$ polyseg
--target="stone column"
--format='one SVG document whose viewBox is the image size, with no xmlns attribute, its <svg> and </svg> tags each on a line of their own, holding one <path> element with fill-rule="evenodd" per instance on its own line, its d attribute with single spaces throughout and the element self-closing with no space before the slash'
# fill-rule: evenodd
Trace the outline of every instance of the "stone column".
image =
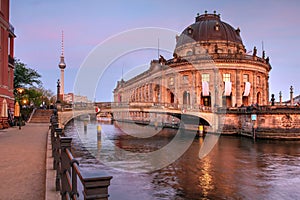
<svg viewBox="0 0 300 200">
<path fill-rule="evenodd" d="M 141 102 L 142 100 L 141 86 L 139 86 L 138 89 L 138 96 L 139 100 L 137 101 Z"/>
<path fill-rule="evenodd" d="M 202 82 L 201 83 L 200 76 L 200 75 L 198 71 L 196 71 L 196 81 L 195 79 L 196 85 L 196 95 L 195 93 L 196 97 L 196 104 L 200 105 L 201 103 L 201 92 L 200 87 L 202 86 L 200 86 Z"/>
<path fill-rule="evenodd" d="M 214 87 L 212 93 L 211 91 L 212 96 L 211 101 L 212 107 L 219 107 L 221 102 L 220 98 L 221 99 L 222 98 L 220 92 L 219 93 L 220 87 L 219 89 L 219 84 L 223 82 L 222 80 L 217 80 L 220 75 L 218 71 L 219 70 L 214 69 L 213 74 L 214 72 Z M 220 78 L 222 79 L 222 77 Z"/>
<path fill-rule="evenodd" d="M 280 105 L 282 105 L 282 92 L 280 91 L 279 93 L 279 97 Z"/>
<path fill-rule="evenodd" d="M 148 85 L 148 100 L 149 102 L 153 102 L 152 89 L 152 83 L 151 83 L 149 84 Z"/>
<path fill-rule="evenodd" d="M 177 72 L 175 73 L 174 74 L 174 96 L 175 100 L 174 98 L 174 103 L 179 103 L 179 90 L 180 92 L 179 88 L 180 84 L 179 83 L 179 76 L 180 76 L 178 72 Z"/>
<path fill-rule="evenodd" d="M 151 88 L 152 92 L 151 91 L 152 95 L 152 102 L 155 102 L 156 98 L 155 84 L 156 86 L 155 82 L 151 84 Z"/>
<path fill-rule="evenodd" d="M 165 93 L 164 82 L 163 84 L 163 79 L 161 76 L 160 85 L 160 103 L 164 103 L 165 101 L 165 95 L 166 97 Z"/>
<path fill-rule="evenodd" d="M 252 104 L 252 102 L 256 104 L 257 103 L 258 105 L 257 98 L 257 74 L 255 71 L 253 74 L 253 83 L 252 87 L 253 91 L 252 100 L 250 103 Z"/>
<path fill-rule="evenodd" d="M 268 103 L 264 102 L 262 103 L 267 104 L 268 104 L 269 94 L 269 75 L 267 75 L 266 82 L 266 87 L 265 91 L 266 95 L 264 98 L 267 102 Z"/>
<path fill-rule="evenodd" d="M 240 74 L 241 72 L 238 68 L 236 71 L 236 76 L 235 80 L 236 79 L 235 83 L 236 87 L 236 95 L 235 102 L 233 102 L 233 105 L 237 104 L 239 107 L 242 103 L 241 96 L 241 87 Z"/>
<path fill-rule="evenodd" d="M 291 85 L 290 90 L 290 105 L 293 106 L 294 105 L 293 92 L 293 88 Z"/>
<path fill-rule="evenodd" d="M 139 101 L 138 94 L 138 86 L 135 90 L 135 102 L 138 102 Z"/>
<path fill-rule="evenodd" d="M 195 107 L 193 106 L 197 105 L 197 94 L 196 90 L 197 86 L 196 79 L 196 71 L 192 71 L 192 85 L 193 83 L 192 88 L 192 98 L 191 96 L 192 100 L 192 106 Z"/>
<path fill-rule="evenodd" d="M 144 86 L 145 85 L 141 86 L 141 102 L 145 102 L 145 93 Z"/>
</svg>

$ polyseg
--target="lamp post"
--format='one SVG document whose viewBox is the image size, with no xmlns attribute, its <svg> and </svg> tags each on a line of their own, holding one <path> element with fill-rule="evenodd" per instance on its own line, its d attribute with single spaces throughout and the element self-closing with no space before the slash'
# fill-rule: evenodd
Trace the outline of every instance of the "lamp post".
<svg viewBox="0 0 300 200">
<path fill-rule="evenodd" d="M 19 118 L 19 129 L 21 129 L 21 107 L 22 109 L 21 102 L 21 96 L 24 91 L 24 88 L 17 88 L 16 91 L 17 89 L 18 99 L 20 109 Z"/>
</svg>

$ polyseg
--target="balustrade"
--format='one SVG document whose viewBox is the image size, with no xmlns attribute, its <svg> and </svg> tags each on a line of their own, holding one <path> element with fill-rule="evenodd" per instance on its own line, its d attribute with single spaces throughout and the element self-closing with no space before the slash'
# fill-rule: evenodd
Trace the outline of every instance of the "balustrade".
<svg viewBox="0 0 300 200">
<path fill-rule="evenodd" d="M 72 138 L 68 137 L 64 137 L 63 130 L 64 129 L 58 128 L 58 117 L 54 114 L 51 118 L 51 128 L 52 155 L 54 158 L 53 165 L 53 169 L 56 170 L 56 190 L 60 191 L 62 200 L 69 199 L 77 200 L 79 195 L 78 190 L 77 178 L 79 178 L 83 186 L 83 195 L 84 199 L 108 199 L 109 195 L 108 190 L 112 177 L 102 172 L 96 171 L 85 171 L 79 167 L 79 163 L 73 156 L 71 152 L 71 146 Z"/>
</svg>

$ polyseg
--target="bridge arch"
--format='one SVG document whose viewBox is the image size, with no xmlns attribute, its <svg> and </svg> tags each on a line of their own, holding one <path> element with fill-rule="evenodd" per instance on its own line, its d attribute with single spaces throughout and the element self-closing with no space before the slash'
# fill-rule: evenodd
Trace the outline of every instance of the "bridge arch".
<svg viewBox="0 0 300 200">
<path fill-rule="evenodd" d="M 73 119 L 80 116 L 85 115 L 94 115 L 96 114 L 95 111 L 91 110 L 74 111 L 72 111 L 72 110 L 70 111 L 58 112 L 58 121 L 61 128 L 64 128 L 65 126 L 66 125 Z"/>
</svg>

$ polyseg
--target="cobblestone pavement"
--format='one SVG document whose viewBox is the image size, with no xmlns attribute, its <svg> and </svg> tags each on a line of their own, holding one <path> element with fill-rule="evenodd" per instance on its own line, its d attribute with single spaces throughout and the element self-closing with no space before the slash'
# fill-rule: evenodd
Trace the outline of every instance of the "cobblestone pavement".
<svg viewBox="0 0 300 200">
<path fill-rule="evenodd" d="M 16 200 L 20 199 L 41 200 L 45 198 L 45 189 L 46 167 L 46 144 L 49 125 L 48 123 L 31 124 L 29 123 L 20 130 L 16 127 L 0 130 L 0 200 Z"/>
</svg>

